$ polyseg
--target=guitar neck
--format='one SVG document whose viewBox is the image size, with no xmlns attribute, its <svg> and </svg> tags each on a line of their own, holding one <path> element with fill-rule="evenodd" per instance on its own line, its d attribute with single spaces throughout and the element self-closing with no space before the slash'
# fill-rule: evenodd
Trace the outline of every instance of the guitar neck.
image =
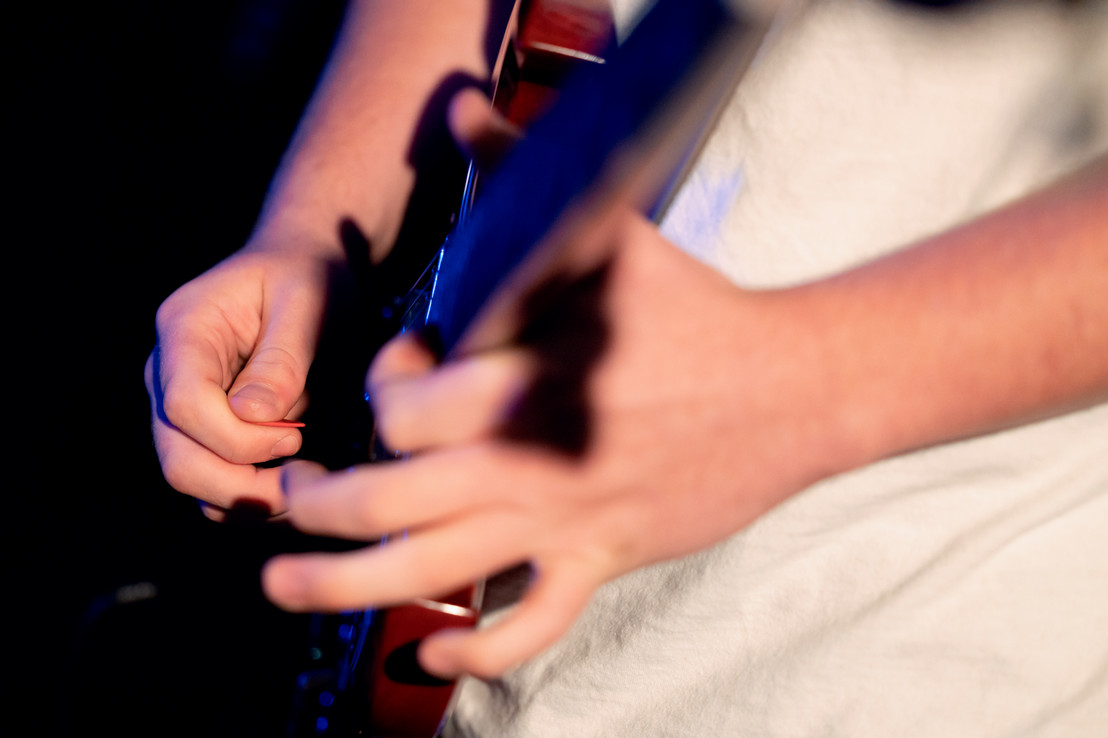
<svg viewBox="0 0 1108 738">
<path fill-rule="evenodd" d="M 704 132 L 704 125 L 751 63 L 769 27 L 766 19 L 741 15 L 720 0 L 659 0 L 607 62 L 574 69 L 554 104 L 534 121 L 525 137 L 481 186 L 480 196 L 445 245 L 428 314 L 446 353 L 453 351 L 502 281 L 528 258 L 574 202 L 592 202 L 594 214 L 626 206 L 647 212 L 663 197 L 672 178 Z"/>
<path fill-rule="evenodd" d="M 571 75 L 603 63 L 615 47 L 615 27 L 609 0 L 517 0 L 507 26 L 493 70 L 490 95 L 493 106 L 502 117 L 523 131 L 554 105 L 564 80 Z M 445 245 L 436 252 L 404 298 L 399 325 L 401 332 L 422 326 L 430 320 L 430 311 L 437 285 L 437 279 L 445 254 Z M 468 170 L 456 221 L 459 228 L 466 225 L 484 175 L 472 162 Z"/>
</svg>

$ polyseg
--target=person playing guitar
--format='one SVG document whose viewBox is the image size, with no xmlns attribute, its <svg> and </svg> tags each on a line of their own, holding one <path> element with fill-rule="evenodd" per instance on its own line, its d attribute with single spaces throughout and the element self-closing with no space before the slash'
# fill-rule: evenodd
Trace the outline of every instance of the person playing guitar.
<svg viewBox="0 0 1108 738">
<path fill-rule="evenodd" d="M 471 675 L 462 691 L 456 730 L 487 735 L 735 734 L 840 730 L 855 735 L 897 735 L 937 718 L 998 733 L 1048 717 L 1067 735 L 1089 734 L 1104 710 L 1103 645 L 1090 635 L 1108 613 L 1105 597 L 1077 584 L 1104 573 L 1108 458 L 1108 172 L 1101 140 L 1083 128 L 1082 148 L 1053 167 L 1031 161 L 1022 115 L 1055 83 L 1064 48 L 1091 28 L 1086 9 L 1033 3 L 933 14 L 891 3 L 818 2 L 788 20 L 747 85 L 738 90 L 661 227 L 633 208 L 619 208 L 578 239 L 603 248 L 565 250 L 564 280 L 517 280 L 455 350 L 442 357 L 425 333 L 404 332 L 378 352 L 365 382 L 382 442 L 405 459 L 332 472 L 310 462 L 266 463 L 296 455 L 304 436 L 284 421 L 300 417 L 333 272 L 350 267 L 343 229 L 356 228 L 372 265 L 384 263 L 398 240 L 433 121 L 443 124 L 471 157 L 496 159 L 518 135 L 483 94 L 510 7 L 476 0 L 354 0 L 331 60 L 278 173 L 251 239 L 243 249 L 174 292 L 157 311 L 157 344 L 145 368 L 158 454 L 168 482 L 201 501 L 213 520 L 249 504 L 310 533 L 390 543 L 347 552 L 277 556 L 262 572 L 267 596 L 289 610 L 330 611 L 402 605 L 525 566 L 530 577 L 511 604 L 492 608 L 479 628 L 445 629 L 421 640 L 421 668 L 442 678 Z M 1018 649 L 1000 672 L 1048 674 L 1057 686 L 1035 701 L 1011 679 L 977 687 L 980 709 L 964 702 L 972 664 L 994 663 Z M 558 441 L 569 407 L 586 419 L 574 441 Z M 990 180 L 1016 151 L 1037 167 Z M 964 48 L 1026 50 L 1026 68 L 1010 69 L 1012 56 Z M 986 625 L 1014 612 L 1010 638 Z M 1044 627 L 1057 634 L 1048 650 L 1031 642 Z M 625 29 L 636 10 L 619 2 L 616 18 Z M 712 251 L 736 243 L 745 261 Z M 980 88 L 1002 70 L 1012 83 Z M 1074 587 L 1049 587 L 1062 574 Z"/>
</svg>

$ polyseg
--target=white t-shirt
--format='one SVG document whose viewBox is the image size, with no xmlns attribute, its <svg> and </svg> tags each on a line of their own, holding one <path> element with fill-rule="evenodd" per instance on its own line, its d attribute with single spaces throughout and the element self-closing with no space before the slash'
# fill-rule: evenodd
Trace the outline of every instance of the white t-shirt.
<svg viewBox="0 0 1108 738">
<path fill-rule="evenodd" d="M 1008 431 L 906 455 L 819 483 L 721 544 L 699 554 L 636 571 L 604 586 L 570 633 L 554 647 L 497 682 L 465 681 L 451 731 L 462 736 L 942 736 L 1108 736 L 1108 405 Z M 1103 4 L 991 2 L 968 12 L 933 14 L 865 0 L 826 0 L 789 21 L 743 83 L 661 226 L 667 237 L 746 287 L 787 285 L 834 273 L 962 221 L 1046 181 L 1104 147 L 1108 118 L 1108 12 Z M 633 3 L 619 2 L 618 19 L 634 17 Z"/>
</svg>

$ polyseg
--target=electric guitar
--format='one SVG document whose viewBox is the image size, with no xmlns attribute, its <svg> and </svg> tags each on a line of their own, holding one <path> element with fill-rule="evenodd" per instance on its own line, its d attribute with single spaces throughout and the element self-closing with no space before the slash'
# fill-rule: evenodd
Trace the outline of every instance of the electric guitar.
<svg viewBox="0 0 1108 738">
<path fill-rule="evenodd" d="M 751 66 L 774 15 L 741 14 L 720 0 L 658 0 L 625 42 L 614 48 L 612 20 L 605 4 L 592 0 L 522 0 L 516 7 L 497 65 L 492 102 L 509 120 L 526 128 L 527 133 L 491 174 L 471 167 L 456 227 L 413 288 L 402 311 L 401 330 L 433 324 L 446 358 L 495 336 L 499 298 L 523 273 L 529 281 L 550 275 L 570 242 L 608 214 L 629 206 L 656 215 L 664 211 L 669 196 L 721 104 L 741 75 Z M 450 706 L 455 685 L 422 672 L 414 656 L 420 640 L 441 627 L 474 627 L 480 612 L 482 587 L 479 583 L 439 600 L 421 600 L 387 610 L 318 617 L 313 666 L 300 675 L 290 736 L 435 736 Z"/>
</svg>

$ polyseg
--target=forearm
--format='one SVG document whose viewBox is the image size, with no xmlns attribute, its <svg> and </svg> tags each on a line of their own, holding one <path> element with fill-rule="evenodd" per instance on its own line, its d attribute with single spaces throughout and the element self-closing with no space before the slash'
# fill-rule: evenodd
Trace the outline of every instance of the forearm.
<svg viewBox="0 0 1108 738">
<path fill-rule="evenodd" d="M 412 156 L 413 141 L 430 100 L 445 79 L 460 73 L 483 81 L 489 75 L 485 39 L 496 0 L 453 0 L 443 3 L 420 0 L 356 0 L 350 4 L 336 47 L 273 183 L 253 239 L 265 243 L 279 242 L 300 249 L 325 249 L 340 255 L 339 224 L 349 218 L 369 241 L 373 260 L 379 261 L 393 245 L 415 178 Z"/>
<path fill-rule="evenodd" d="M 887 258 L 827 280 L 783 293 L 814 317 L 822 334 L 818 341 L 826 355 L 827 391 L 831 416 L 845 447 L 839 449 L 852 467 L 912 449 L 1028 422 L 1108 398 L 1108 195 L 1108 159 L 1102 159 L 1077 175 L 1003 210 Z"/>
</svg>

